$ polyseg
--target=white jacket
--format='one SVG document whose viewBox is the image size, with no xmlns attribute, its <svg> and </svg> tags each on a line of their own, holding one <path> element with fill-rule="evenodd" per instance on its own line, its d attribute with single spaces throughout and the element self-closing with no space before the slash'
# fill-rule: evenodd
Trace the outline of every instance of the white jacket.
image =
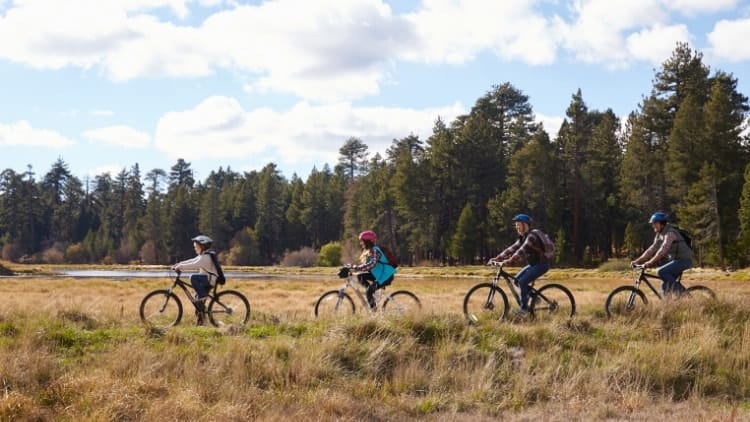
<svg viewBox="0 0 750 422">
<path fill-rule="evenodd" d="M 190 270 L 198 270 L 199 273 L 208 275 L 209 279 L 209 283 L 213 286 L 217 277 L 218 272 L 209 254 L 207 253 L 202 253 L 194 258 L 179 262 L 172 267 L 175 270 L 183 271 Z"/>
</svg>

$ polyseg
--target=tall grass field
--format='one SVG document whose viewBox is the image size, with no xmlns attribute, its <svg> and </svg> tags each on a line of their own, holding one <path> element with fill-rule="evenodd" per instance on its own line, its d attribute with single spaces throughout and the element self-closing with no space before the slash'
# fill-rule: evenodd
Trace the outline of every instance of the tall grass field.
<svg viewBox="0 0 750 422">
<path fill-rule="evenodd" d="M 424 307 L 419 313 L 402 317 L 358 314 L 348 318 L 316 319 L 312 311 L 317 298 L 324 292 L 341 286 L 335 270 L 304 271 L 280 270 L 268 277 L 229 279 L 227 287 L 243 292 L 251 302 L 251 320 L 246 326 L 231 330 L 196 326 L 190 304 L 183 300 L 186 312 L 179 326 L 164 330 L 143 326 L 138 317 L 139 302 L 152 289 L 169 287 L 170 279 L 121 279 L 61 277 L 32 272 L 20 276 L 0 278 L 0 421 L 319 421 L 488 421 L 493 420 L 596 421 L 671 420 L 750 421 L 750 284 L 747 273 L 692 270 L 685 274 L 685 285 L 705 284 L 718 293 L 717 301 L 658 300 L 648 291 L 649 307 L 626 318 L 607 319 L 603 307 L 607 294 L 617 286 L 632 283 L 630 271 L 552 270 L 536 286 L 553 281 L 569 287 L 577 300 L 578 312 L 574 318 L 537 322 L 525 319 L 468 324 L 462 313 L 462 299 L 472 285 L 491 279 L 491 270 L 477 266 L 454 269 L 403 268 L 389 290 L 408 289 L 418 295 Z"/>
</svg>

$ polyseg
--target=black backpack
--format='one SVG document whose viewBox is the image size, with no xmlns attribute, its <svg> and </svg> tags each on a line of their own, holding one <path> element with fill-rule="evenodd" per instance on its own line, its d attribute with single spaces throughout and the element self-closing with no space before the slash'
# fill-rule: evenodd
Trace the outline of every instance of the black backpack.
<svg viewBox="0 0 750 422">
<path fill-rule="evenodd" d="M 217 275 L 216 282 L 219 285 L 224 285 L 226 281 L 223 271 L 220 264 L 219 264 L 215 251 L 210 250 L 212 251 L 210 251 L 205 252 L 210 256 L 215 267 L 217 271 Z"/>
<path fill-rule="evenodd" d="M 672 225 L 672 226 L 682 237 L 686 245 L 692 250 L 692 237 L 690 233 L 686 230 L 677 226 Z"/>
</svg>

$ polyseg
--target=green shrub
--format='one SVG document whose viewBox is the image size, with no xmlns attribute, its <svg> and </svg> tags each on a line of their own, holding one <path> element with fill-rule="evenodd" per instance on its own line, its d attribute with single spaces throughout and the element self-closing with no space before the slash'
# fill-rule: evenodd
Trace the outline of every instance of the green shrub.
<svg viewBox="0 0 750 422">
<path fill-rule="evenodd" d="M 326 267 L 333 267 L 341 265 L 342 247 L 340 242 L 330 242 L 323 246 L 320 251 L 318 258 L 318 265 Z"/>
</svg>

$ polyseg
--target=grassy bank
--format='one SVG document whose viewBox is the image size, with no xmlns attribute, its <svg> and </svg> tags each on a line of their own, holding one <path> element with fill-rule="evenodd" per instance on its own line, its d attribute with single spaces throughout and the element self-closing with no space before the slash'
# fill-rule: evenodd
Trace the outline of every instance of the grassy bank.
<svg viewBox="0 0 750 422">
<path fill-rule="evenodd" d="M 745 282 L 711 286 L 722 293 L 718 301 L 705 303 L 665 302 L 629 319 L 609 321 L 602 316 L 601 302 L 611 288 L 624 280 L 590 277 L 567 283 L 585 304 L 584 292 L 594 292 L 573 321 L 558 320 L 543 324 L 525 320 L 468 326 L 460 313 L 460 299 L 474 281 L 402 281 L 401 286 L 418 292 L 426 306 L 423 314 L 401 319 L 359 316 L 344 320 L 315 320 L 309 310 L 317 295 L 338 283 L 325 281 L 246 282 L 233 285 L 249 295 L 253 308 L 251 323 L 242 330 L 230 332 L 192 326 L 188 321 L 168 331 L 149 330 L 138 323 L 136 308 L 141 297 L 152 288 L 163 287 L 164 281 L 113 282 L 106 280 L 87 280 L 34 278 L 0 282 L 0 293 L 8 299 L 0 314 L 0 420 L 375 420 L 483 420 L 540 418 L 544 420 L 750 420 L 750 300 Z"/>
</svg>

